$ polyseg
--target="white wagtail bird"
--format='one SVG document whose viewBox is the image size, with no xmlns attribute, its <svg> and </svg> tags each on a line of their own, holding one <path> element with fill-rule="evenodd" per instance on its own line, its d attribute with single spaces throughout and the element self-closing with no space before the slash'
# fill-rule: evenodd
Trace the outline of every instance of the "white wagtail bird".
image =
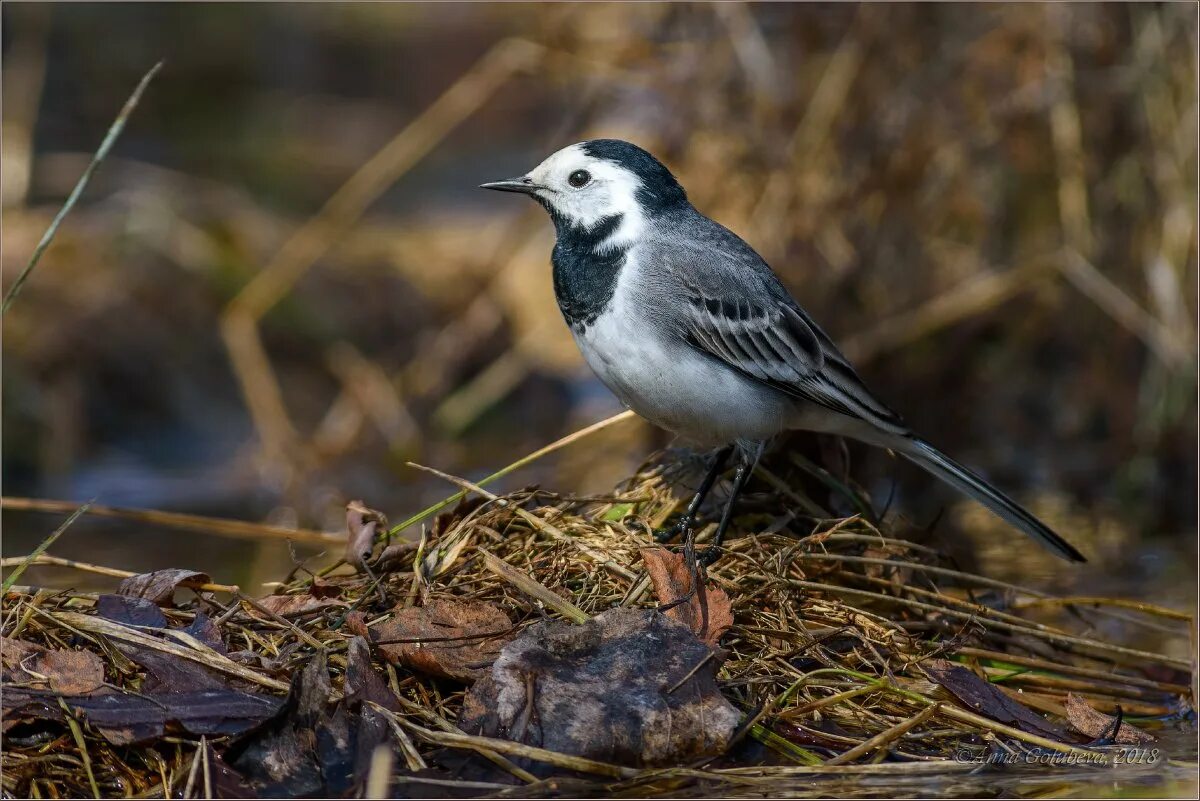
<svg viewBox="0 0 1200 801">
<path fill-rule="evenodd" d="M 560 149 L 523 177 L 482 184 L 482 188 L 529 195 L 549 211 L 558 237 L 552 256 L 554 289 L 561 310 L 586 361 L 604 384 L 628 407 L 655 424 L 701 445 L 722 446 L 676 530 L 690 536 L 699 505 L 737 446 L 740 456 L 731 494 L 712 544 L 718 546 L 730 519 L 733 505 L 767 439 L 783 431 L 796 429 L 845 436 L 898 453 L 977 501 L 1062 558 L 1086 561 L 1075 548 L 1005 494 L 916 435 L 897 414 L 873 396 L 830 338 L 790 295 L 768 264 L 740 237 L 697 211 L 672 173 L 650 153 L 625 141 L 599 138 Z"/>
</svg>

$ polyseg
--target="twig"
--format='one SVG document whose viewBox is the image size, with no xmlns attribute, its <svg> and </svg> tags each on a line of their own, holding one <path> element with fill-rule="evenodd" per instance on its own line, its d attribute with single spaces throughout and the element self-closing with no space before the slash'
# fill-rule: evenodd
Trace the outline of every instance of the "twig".
<svg viewBox="0 0 1200 801">
<path fill-rule="evenodd" d="M 87 513 L 94 516 L 125 519 L 173 528 L 186 529 L 221 536 L 258 540 L 266 538 L 279 539 L 325 545 L 345 545 L 345 535 L 302 529 L 292 529 L 253 522 L 161 511 L 112 507 L 89 503 Z M 58 513 L 75 509 L 75 503 L 67 501 L 6 496 L 0 499 L 0 509 L 39 512 Z"/>
<path fill-rule="evenodd" d="M 1190 693 L 1190 688 L 1184 685 L 1162 682 L 1114 673 L 1110 670 L 1099 670 L 1058 663 L 1038 658 L 1004 653 L 968 646 L 961 646 L 956 649 L 956 653 L 963 656 L 971 656 L 998 661 L 1029 668 L 1077 675 L 1083 677 L 1124 683 L 1130 686 L 1139 687 L 1170 693 L 1185 694 Z"/>
<path fill-rule="evenodd" d="M 485 566 L 496 575 L 512 584 L 526 594 L 575 623 L 581 624 L 589 620 L 589 615 L 528 575 L 480 546 L 477 550 L 483 555 Z"/>
<path fill-rule="evenodd" d="M 1093 639 L 1062 634 L 1025 626 L 1018 626 L 1001 620 L 988 620 L 989 624 L 1012 633 L 1027 634 L 1060 644 L 1077 646 L 1101 652 L 1114 659 L 1118 656 L 1136 660 L 1147 660 L 1164 663 L 1185 670 L 1192 669 L 1189 661 L 1160 654 L 1114 645 Z M 894 604 L 900 604 L 924 611 L 938 613 L 959 619 L 977 620 L 974 615 L 935 605 L 873 592 L 823 583 L 776 577 L 750 575 L 746 579 L 758 582 L 779 582 L 794 587 L 838 594 L 845 594 L 872 598 Z"/>
<path fill-rule="evenodd" d="M 853 761 L 875 749 L 884 747 L 900 737 L 911 729 L 923 723 L 939 711 L 941 707 L 941 703 L 935 703 L 916 715 L 878 734 L 855 747 L 826 761 L 826 766 L 842 765 Z"/>
<path fill-rule="evenodd" d="M 1094 605 L 1112 606 L 1124 608 L 1181 621 L 1191 622 L 1195 619 L 1192 614 L 1187 613 L 1142 601 L 1128 599 L 1085 596 L 1069 596 L 1065 597 L 1048 597 L 1012 603 L 1012 608 L 1017 609 L 1041 606 Z"/>
<path fill-rule="evenodd" d="M 7 292 L 0 308 L 0 316 L 7 312 L 55 236 L 59 227 L 67 215 L 71 211 L 90 182 L 93 175 L 109 152 L 121 133 L 129 117 L 137 105 L 145 88 L 162 67 L 164 62 L 159 61 L 145 74 L 124 105 L 109 129 L 96 152 L 65 202 L 36 246 L 27 264 Z"/>
<path fill-rule="evenodd" d="M 401 695 L 397 695 L 397 700 L 409 712 L 420 716 L 442 731 L 452 733 L 459 733 L 459 730 L 450 723 L 429 710 L 414 703 Z M 477 752 L 482 756 L 508 772 L 522 781 L 530 784 L 538 782 L 537 778 L 530 773 L 494 751 L 486 749 L 482 749 Z"/>
<path fill-rule="evenodd" d="M 31 565 L 41 565 L 67 567 L 86 572 L 123 579 L 139 575 L 132 571 L 102 566 L 42 553 L 35 558 L 31 556 L 0 559 L 0 567 L 8 567 L 27 561 Z M 179 583 L 180 586 L 199 591 L 220 592 L 235 594 L 240 591 L 239 586 L 186 580 Z"/>
<path fill-rule="evenodd" d="M 235 599 L 239 602 L 244 603 L 275 622 L 280 624 L 292 631 L 302 640 L 319 651 L 325 650 L 325 645 L 293 622 L 264 606 L 256 600 L 249 598 L 240 592 L 236 592 Z"/>
<path fill-rule="evenodd" d="M 407 720 L 400 719 L 403 725 L 428 742 L 454 748 L 463 748 L 477 751 L 481 749 L 530 759 L 566 769 L 616 778 L 631 778 L 640 772 L 635 769 L 566 754 L 502 739 L 434 731 L 417 725 Z"/>
</svg>

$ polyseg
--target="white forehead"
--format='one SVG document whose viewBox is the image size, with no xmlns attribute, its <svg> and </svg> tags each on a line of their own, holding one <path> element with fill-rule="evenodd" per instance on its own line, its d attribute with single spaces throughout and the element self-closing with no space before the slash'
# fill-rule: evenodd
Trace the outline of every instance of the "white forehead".
<svg viewBox="0 0 1200 801">
<path fill-rule="evenodd" d="M 575 143 L 556 152 L 530 171 L 529 176 L 539 183 L 552 184 L 555 180 L 562 181 L 575 170 L 584 169 L 591 173 L 593 180 L 601 180 L 624 186 L 633 191 L 642 183 L 634 173 L 610 161 L 588 155 L 583 143 Z"/>
</svg>

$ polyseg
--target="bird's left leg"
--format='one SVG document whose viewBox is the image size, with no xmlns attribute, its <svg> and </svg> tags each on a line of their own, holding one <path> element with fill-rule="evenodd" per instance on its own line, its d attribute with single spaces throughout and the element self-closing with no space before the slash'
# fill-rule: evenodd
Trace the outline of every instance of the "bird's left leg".
<svg viewBox="0 0 1200 801">
<path fill-rule="evenodd" d="M 731 522 L 735 505 L 744 487 L 757 464 L 764 447 L 760 444 L 752 453 L 744 453 L 735 472 L 729 498 L 725 506 L 718 528 L 700 560 L 700 564 L 706 567 L 716 561 L 720 554 L 720 546 Z"/>
<path fill-rule="evenodd" d="M 676 523 L 655 533 L 654 538 L 659 542 L 664 543 L 669 541 L 679 534 L 683 534 L 686 539 L 691 536 L 693 526 L 700 507 L 720 474 L 724 468 L 735 446 L 731 445 L 722 448 L 714 458 L 706 475 L 684 514 Z"/>
</svg>

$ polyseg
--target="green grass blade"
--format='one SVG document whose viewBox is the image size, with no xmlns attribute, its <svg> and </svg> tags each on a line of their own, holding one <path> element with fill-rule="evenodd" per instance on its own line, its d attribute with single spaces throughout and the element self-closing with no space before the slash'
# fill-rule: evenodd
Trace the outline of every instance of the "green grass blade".
<svg viewBox="0 0 1200 801">
<path fill-rule="evenodd" d="M 53 240 L 61 223 L 72 209 L 89 183 L 96 170 L 108 154 L 124 127 L 126 122 L 138 103 L 144 90 L 163 65 L 161 60 L 145 74 L 118 114 L 96 152 L 62 207 L 56 215 L 35 248 L 27 264 L 6 293 L 0 311 L 0 316 L 6 313 L 39 262 L 42 256 Z"/>
</svg>

